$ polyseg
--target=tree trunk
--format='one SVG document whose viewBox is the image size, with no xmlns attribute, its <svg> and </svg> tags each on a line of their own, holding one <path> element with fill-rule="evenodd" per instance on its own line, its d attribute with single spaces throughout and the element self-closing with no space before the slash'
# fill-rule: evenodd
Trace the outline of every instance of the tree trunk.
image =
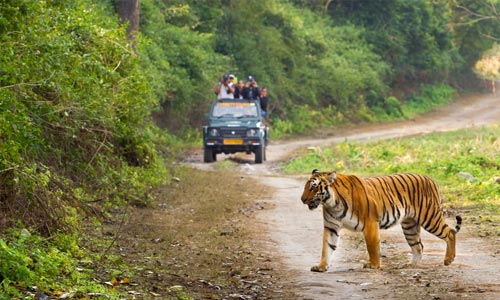
<svg viewBox="0 0 500 300">
<path fill-rule="evenodd" d="M 332 1 L 333 0 L 327 0 L 324 6 L 323 11 L 323 16 L 326 16 L 328 12 L 328 8 Z"/>
<path fill-rule="evenodd" d="M 127 37 L 132 43 L 132 47 L 135 52 L 135 42 L 136 36 L 139 31 L 139 0 L 116 0 L 116 10 L 123 23 L 128 22 L 127 33 Z"/>
</svg>

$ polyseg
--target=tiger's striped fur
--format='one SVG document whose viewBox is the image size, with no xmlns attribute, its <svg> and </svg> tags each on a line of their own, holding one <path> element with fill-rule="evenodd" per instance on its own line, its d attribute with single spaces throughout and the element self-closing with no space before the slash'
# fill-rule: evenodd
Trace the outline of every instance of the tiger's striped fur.
<svg viewBox="0 0 500 300">
<path fill-rule="evenodd" d="M 441 200 L 436 182 L 426 176 L 414 174 L 398 174 L 363 178 L 353 175 L 345 175 L 334 172 L 321 172 L 313 170 L 311 178 L 306 182 L 301 199 L 311 210 L 316 208 L 321 204 L 323 208 L 324 227 L 323 234 L 323 245 L 320 263 L 312 267 L 311 271 L 325 272 L 329 267 L 333 251 L 336 250 L 340 228 L 363 232 L 369 255 L 369 263 L 365 267 L 376 268 L 380 267 L 380 244 L 379 229 L 386 229 L 400 222 L 405 236 L 413 255 L 412 263 L 417 264 L 421 259 L 423 247 L 420 237 L 420 227 L 447 242 L 447 248 L 444 261 L 445 266 L 451 264 L 455 257 L 455 251 L 456 233 L 460 230 L 461 216 L 456 216 L 457 224 L 454 230 L 446 224 L 442 213 Z"/>
</svg>

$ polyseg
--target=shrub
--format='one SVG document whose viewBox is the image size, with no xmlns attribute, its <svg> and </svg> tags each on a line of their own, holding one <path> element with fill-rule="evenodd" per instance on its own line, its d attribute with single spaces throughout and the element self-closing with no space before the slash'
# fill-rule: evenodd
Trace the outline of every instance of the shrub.
<svg viewBox="0 0 500 300">
<path fill-rule="evenodd" d="M 449 86 L 445 84 L 438 84 L 434 85 L 425 85 L 421 86 L 417 93 L 410 97 L 410 98 L 403 107 L 404 115 L 411 117 L 418 114 L 430 111 L 436 107 L 445 105 L 451 102 L 455 93 L 455 90 Z"/>
<path fill-rule="evenodd" d="M 0 175 L 1 182 L 0 199 L 6 199 L 0 213 L 14 218 L 22 218 L 26 225 L 37 227 L 41 233 L 49 235 L 58 229 L 69 232 L 78 226 L 79 213 L 85 211 L 89 199 L 111 207 L 113 201 L 149 201 L 149 192 L 153 186 L 168 179 L 162 160 L 157 154 L 155 141 L 160 139 L 152 120 L 151 113 L 158 101 L 152 92 L 137 55 L 133 53 L 127 41 L 124 28 L 118 25 L 118 21 L 106 8 L 81 0 L 67 2 L 61 1 L 5 1 L 0 8 L 1 20 L 8 20 L 0 29 L 0 41 L 2 45 L 0 84 Z"/>
</svg>

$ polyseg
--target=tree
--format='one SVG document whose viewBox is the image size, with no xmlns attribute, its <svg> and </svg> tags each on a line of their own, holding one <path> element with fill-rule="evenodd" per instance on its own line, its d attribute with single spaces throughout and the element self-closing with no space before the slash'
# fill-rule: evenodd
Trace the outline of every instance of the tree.
<svg viewBox="0 0 500 300">
<path fill-rule="evenodd" d="M 494 44 L 493 48 L 484 53 L 482 58 L 475 64 L 474 69 L 475 73 L 482 78 L 491 81 L 491 86 L 493 94 L 496 94 L 496 81 L 500 79 L 500 44 Z"/>
<path fill-rule="evenodd" d="M 448 0 L 447 4 L 453 11 L 452 17 L 449 26 L 454 35 L 454 40 L 465 63 L 464 68 L 456 75 L 462 74 L 456 78 L 461 80 L 461 86 L 466 87 L 476 86 L 479 82 L 477 74 L 474 70 L 474 66 L 481 58 L 482 54 L 489 49 L 492 49 L 494 43 L 499 41 L 500 37 L 500 25 L 497 11 L 500 11 L 500 4 L 498 1 L 472 0 Z"/>
<path fill-rule="evenodd" d="M 377 53 L 385 61 L 390 64 L 394 71 L 393 86 L 413 85 L 415 81 L 422 82 L 438 82 L 449 79 L 449 75 L 460 66 L 461 61 L 454 43 L 452 35 L 447 26 L 452 10 L 442 1 L 423 0 L 419 1 L 395 0 L 372 1 L 358 0 L 338 0 L 334 1 L 309 1 L 303 5 L 312 5 L 317 11 L 319 2 L 324 5 L 323 10 L 332 20 L 334 26 L 351 25 L 363 28 L 366 41 L 372 45 L 373 52 Z"/>
<path fill-rule="evenodd" d="M 136 53 L 136 49 L 135 42 L 136 36 L 139 31 L 139 0 L 116 0 L 116 9 L 119 16 L 124 23 L 128 22 L 127 32 L 127 36 L 130 41 L 132 41 L 132 47 Z"/>
</svg>

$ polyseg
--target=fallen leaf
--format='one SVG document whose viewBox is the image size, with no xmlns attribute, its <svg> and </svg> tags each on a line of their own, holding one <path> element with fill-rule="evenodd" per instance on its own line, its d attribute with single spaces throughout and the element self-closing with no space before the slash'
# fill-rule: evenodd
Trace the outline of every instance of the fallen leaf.
<svg viewBox="0 0 500 300">
<path fill-rule="evenodd" d="M 183 290 L 183 286 L 179 285 L 175 285 L 168 288 L 168 290 L 172 292 L 179 292 Z"/>
<path fill-rule="evenodd" d="M 120 283 L 118 279 L 114 277 L 111 279 L 111 284 L 114 286 L 118 286 Z"/>
<path fill-rule="evenodd" d="M 141 293 L 136 291 L 128 291 L 128 295 L 129 294 L 136 296 L 141 295 Z"/>
<path fill-rule="evenodd" d="M 106 285 L 112 287 L 114 286 L 112 282 L 108 281 L 103 283 Z"/>
<path fill-rule="evenodd" d="M 59 296 L 59 299 L 66 299 L 71 298 L 72 294 L 73 293 L 68 292 L 66 293 L 65 293 Z"/>
<path fill-rule="evenodd" d="M 130 283 L 130 279 L 127 277 L 125 277 L 121 279 L 119 283 L 122 284 L 128 284 Z"/>
</svg>

